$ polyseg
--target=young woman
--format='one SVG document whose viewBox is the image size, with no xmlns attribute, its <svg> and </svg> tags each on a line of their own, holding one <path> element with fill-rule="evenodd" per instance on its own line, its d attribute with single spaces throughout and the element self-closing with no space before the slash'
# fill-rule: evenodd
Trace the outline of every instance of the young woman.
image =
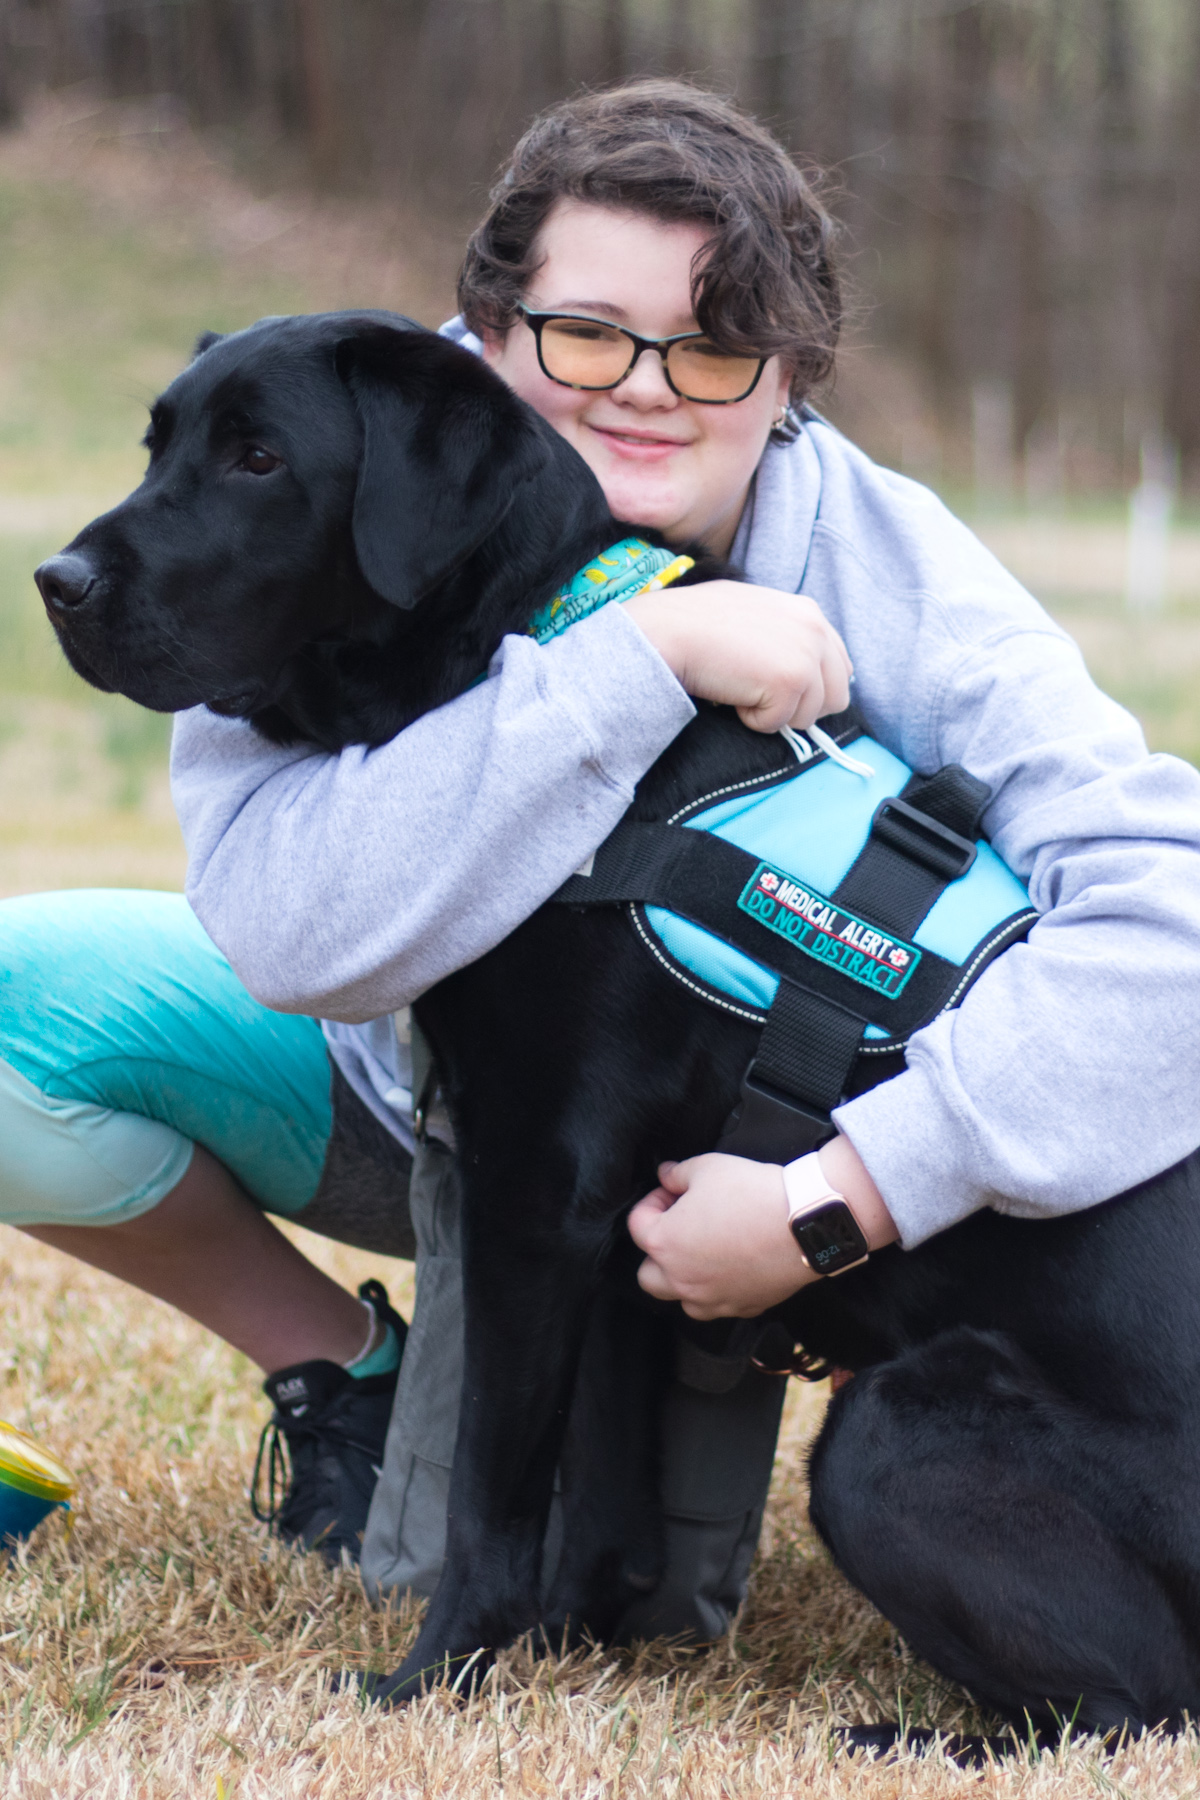
<svg viewBox="0 0 1200 1800">
<path fill-rule="evenodd" d="M 119 1018 L 121 1042 L 159 1004 L 194 1013 L 249 1097 L 293 1128 L 304 1113 L 307 1149 L 286 1200 L 271 1194 L 216 1097 L 181 1115 L 160 1091 L 79 1087 L 78 1070 L 46 1080 L 9 1051 L 30 1135 L 77 1128 L 49 1104 L 64 1094 L 97 1132 L 134 1116 L 173 1131 L 158 1177 L 120 1173 L 105 1204 L 72 1214 L 68 1181 L 27 1195 L 0 1156 L 0 1192 L 19 1195 L 10 1219 L 184 1307 L 277 1373 L 267 1385 L 286 1419 L 286 1378 L 354 1363 L 364 1324 L 359 1303 L 313 1273 L 260 1216 L 260 1206 L 387 1248 L 375 1195 L 409 1173 L 412 1068 L 389 1015 L 510 932 L 584 861 L 620 819 L 636 782 L 693 713 L 688 694 L 735 705 L 759 729 L 807 723 L 846 704 L 850 658 L 855 700 L 877 738 L 920 770 L 958 761 L 992 787 L 986 830 L 1043 913 L 1029 940 L 994 963 L 958 1010 L 918 1034 L 902 1075 L 837 1110 L 838 1137 L 818 1153 L 820 1181 L 846 1197 L 872 1249 L 898 1238 L 909 1247 L 985 1205 L 1035 1218 L 1095 1204 L 1166 1168 L 1200 1143 L 1192 1069 L 1200 1041 L 1200 778 L 1182 763 L 1148 755 L 1136 723 L 1094 689 L 1071 642 L 928 492 L 873 465 L 803 404 L 831 363 L 839 316 L 829 218 L 777 143 L 728 104 L 680 84 L 652 83 L 569 102 L 538 121 L 520 143 L 467 254 L 453 335 L 477 350 L 583 454 L 618 515 L 731 555 L 750 578 L 610 606 L 544 647 L 506 639 L 485 682 L 371 754 L 278 750 L 240 724 L 198 710 L 178 720 L 173 784 L 189 848 L 188 899 L 259 1005 L 249 1002 L 219 957 L 175 983 L 195 933 L 179 901 L 159 900 L 159 949 L 146 975 L 144 900 L 113 898 L 103 973 L 132 972 L 113 1004 L 98 987 L 90 1018 Z M 789 1235 L 780 1169 L 711 1155 L 671 1169 L 631 1216 L 648 1290 L 704 1316 L 757 1312 L 814 1278 Z M 66 994 L 90 955 L 89 900 L 63 895 L 53 925 L 55 973 Z M 253 1040 L 294 1029 L 304 1106 L 254 1074 Z M 714 405 L 689 373 L 709 345 L 750 365 L 745 392 Z M 50 933 L 25 912 L 19 980 L 46 995 Z M 605 346 L 605 376 L 584 386 L 556 354 L 556 332 Z M 311 1495 L 292 1495 L 291 1528 L 310 1540 Z M 355 1366 L 329 1383 L 338 1406 L 352 1405 Z M 58 1028 L 48 1001 L 29 1029 L 37 1044 Z M 0 953 L 19 909 L 0 907 Z M 371 1355 L 397 1356 L 384 1328 Z"/>
<path fill-rule="evenodd" d="M 365 1306 L 309 1264 L 265 1218 L 271 1212 L 373 1250 L 412 1256 L 415 1240 L 403 1205 L 410 1167 L 409 1080 L 389 1016 L 355 1031 L 269 1011 L 250 997 L 180 896 L 75 892 L 0 903 L 0 1218 L 181 1307 L 261 1365 L 292 1449 L 292 1483 L 277 1521 L 285 1535 L 356 1556 L 394 1395 L 403 1327 L 374 1291 Z M 616 657 L 566 645 L 543 659 L 542 709 L 511 718 L 512 679 L 498 678 L 499 713 L 480 693 L 388 748 L 393 781 L 411 796 L 410 824 L 421 847 L 462 843 L 462 803 L 494 801 L 491 830 L 531 849 L 568 829 L 590 845 L 617 823 L 637 779 L 691 714 L 685 691 L 739 706 L 754 725 L 803 724 L 846 703 L 848 663 L 838 638 L 813 603 L 724 583 L 685 610 L 647 606 Z M 689 535 L 740 504 L 789 382 L 777 366 L 747 402 L 716 415 Z M 527 811 L 511 772 L 536 744 L 551 797 Z M 428 885 L 421 849 L 402 857 L 408 894 L 393 896 L 420 932 L 410 895 Z M 501 933 L 541 901 L 514 882 Z M 384 773 L 384 761 L 343 758 L 347 779 Z M 421 759 L 428 742 L 443 773 L 432 787 Z M 453 799 L 444 790 L 449 767 L 465 779 Z M 311 849 L 330 871 L 334 863 L 314 839 Z M 380 842 L 380 878 L 392 856 Z M 453 930 L 453 906 L 436 931 Z M 726 546 L 733 520 L 718 521 Z"/>
</svg>

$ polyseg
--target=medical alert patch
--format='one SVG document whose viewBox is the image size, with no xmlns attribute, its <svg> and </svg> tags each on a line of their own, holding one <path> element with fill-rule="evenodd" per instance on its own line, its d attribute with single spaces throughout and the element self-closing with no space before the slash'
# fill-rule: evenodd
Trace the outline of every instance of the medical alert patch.
<svg viewBox="0 0 1200 1800">
<path fill-rule="evenodd" d="M 889 936 L 768 865 L 762 862 L 737 901 L 740 908 L 803 952 L 889 999 L 899 996 L 920 960 L 921 952 L 911 944 Z"/>
</svg>

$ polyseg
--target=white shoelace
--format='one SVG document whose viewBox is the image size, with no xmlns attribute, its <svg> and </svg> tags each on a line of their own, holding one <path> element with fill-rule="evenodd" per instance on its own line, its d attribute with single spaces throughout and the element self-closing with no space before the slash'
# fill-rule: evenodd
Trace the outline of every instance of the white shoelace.
<svg viewBox="0 0 1200 1800">
<path fill-rule="evenodd" d="M 383 1343 L 387 1325 L 379 1319 L 372 1302 L 359 1296 L 360 1303 L 368 1314 L 370 1322 L 366 1339 L 361 1350 L 350 1361 L 343 1364 L 343 1368 L 350 1371 Z"/>
<path fill-rule="evenodd" d="M 802 766 L 811 760 L 811 754 L 802 739 L 807 738 L 843 769 L 864 778 L 872 778 L 876 772 L 872 766 L 849 755 L 825 732 L 815 724 L 806 728 L 802 735 L 789 726 L 780 727 L 779 735 L 784 738 Z"/>
</svg>

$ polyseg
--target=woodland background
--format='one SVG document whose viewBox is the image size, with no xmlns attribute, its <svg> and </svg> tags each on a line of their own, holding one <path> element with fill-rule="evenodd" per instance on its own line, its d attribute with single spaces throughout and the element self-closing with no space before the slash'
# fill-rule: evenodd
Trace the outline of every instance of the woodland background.
<svg viewBox="0 0 1200 1800">
<path fill-rule="evenodd" d="M 1123 489 L 1137 479 L 1140 457 L 1182 459 L 1186 485 L 1200 486 L 1200 12 L 1192 0 L 214 0 L 211 0 L 0 0 L 0 118 L 36 88 L 89 81 L 110 97 L 154 101 L 165 124 L 178 114 L 326 189 L 398 197 L 464 223 L 477 211 L 500 157 L 536 108 L 581 86 L 657 70 L 685 73 L 738 94 L 802 153 L 834 169 L 868 340 L 893 358 L 893 461 L 934 480 L 970 471 L 975 488 L 1043 500 L 1064 492 Z"/>
</svg>

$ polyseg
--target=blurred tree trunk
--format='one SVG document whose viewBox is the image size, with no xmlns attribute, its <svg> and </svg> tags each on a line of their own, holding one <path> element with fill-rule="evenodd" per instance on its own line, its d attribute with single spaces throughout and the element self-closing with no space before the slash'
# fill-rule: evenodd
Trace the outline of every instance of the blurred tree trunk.
<svg viewBox="0 0 1200 1800">
<path fill-rule="evenodd" d="M 992 49 L 987 0 L 969 0 L 943 17 L 944 47 L 936 62 L 941 72 L 940 116 L 941 138 L 928 197 L 933 210 L 929 226 L 928 318 L 923 336 L 928 365 L 946 417 L 967 398 L 972 382 L 1001 379 L 994 330 L 995 305 L 981 253 L 995 196 L 990 104 Z"/>
<path fill-rule="evenodd" d="M 338 169 L 340 135 L 331 63 L 331 34 L 336 16 L 327 14 L 326 0 L 294 0 L 303 84 L 308 144 L 311 163 L 317 178 L 324 183 L 332 182 Z"/>
<path fill-rule="evenodd" d="M 625 0 L 601 0 L 600 23 L 600 81 L 605 82 L 616 82 L 625 78 L 629 72 L 628 63 L 628 25 Z"/>
<path fill-rule="evenodd" d="M 569 86 L 569 67 L 565 0 L 544 0 L 540 44 L 540 85 L 544 104 L 562 98 Z"/>
<path fill-rule="evenodd" d="M 1200 474 L 1200 202 L 1200 12 L 1192 20 L 1192 41 L 1187 78 L 1176 107 L 1174 120 L 1175 176 L 1172 216 L 1165 420 L 1167 432 L 1179 446 L 1185 469 L 1195 480 Z"/>
<path fill-rule="evenodd" d="M 1115 399 L 1121 411 L 1124 478 L 1136 480 L 1138 447 L 1144 434 L 1161 430 L 1162 396 L 1160 378 L 1154 368 L 1146 306 L 1146 285 L 1140 263 L 1146 223 L 1140 212 L 1139 151 L 1134 92 L 1135 63 L 1127 0 L 1099 0 L 1100 24 L 1099 102 L 1095 160 L 1092 237 L 1106 246 L 1108 257 L 1106 305 L 1098 325 L 1105 340 L 1104 360 L 1115 377 Z"/>
<path fill-rule="evenodd" d="M 789 66 L 790 37 L 793 18 L 803 10 L 804 0 L 750 0 L 750 93 L 748 97 L 754 109 L 765 121 L 778 129 L 790 111 Z"/>
<path fill-rule="evenodd" d="M 10 27 L 15 9 L 11 0 L 0 0 L 0 129 L 6 128 L 16 122 L 18 114 L 18 101 L 14 71 L 15 47 Z"/>
<path fill-rule="evenodd" d="M 695 40 L 693 26 L 691 0 L 668 0 L 668 25 L 666 50 L 668 63 L 680 70 L 687 70 L 695 59 Z"/>
<path fill-rule="evenodd" d="M 1065 18 L 1064 0 L 1053 0 L 1041 22 L 1028 13 L 1020 23 L 1017 61 L 1036 70 L 1024 114 L 1017 123 L 1021 135 L 1033 150 L 1037 174 L 1027 165 L 1017 173 L 1012 203 L 1012 227 L 1015 255 L 1013 386 L 1014 449 L 1023 455 L 1034 434 L 1058 433 L 1055 394 L 1053 251 L 1048 210 L 1051 200 L 1047 175 L 1056 162 L 1056 128 L 1064 97 L 1060 76 Z"/>
</svg>

